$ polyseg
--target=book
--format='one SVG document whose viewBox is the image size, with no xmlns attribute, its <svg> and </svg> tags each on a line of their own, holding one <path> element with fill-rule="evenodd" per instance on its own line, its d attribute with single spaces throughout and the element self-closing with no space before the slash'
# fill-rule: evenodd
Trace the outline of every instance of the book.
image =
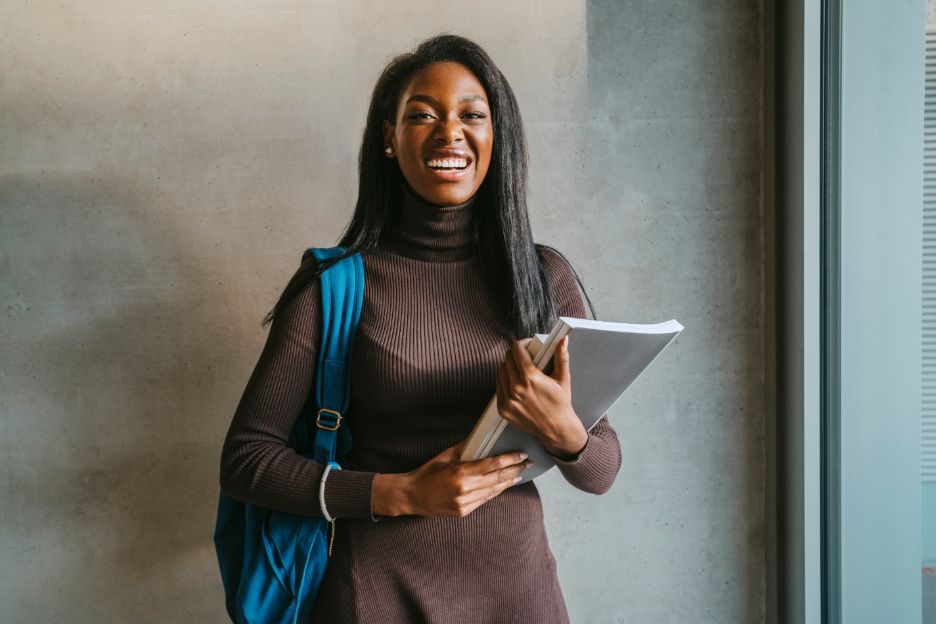
<svg viewBox="0 0 936 624">
<path fill-rule="evenodd" d="M 573 409 L 589 432 L 601 418 L 684 328 L 675 320 L 654 324 L 634 324 L 565 317 L 560 317 L 549 334 L 538 334 L 526 345 L 535 366 L 547 374 L 551 373 L 553 356 L 560 340 L 567 335 Z M 555 460 L 535 437 L 512 427 L 498 412 L 495 394 L 472 430 L 459 456 L 460 461 L 471 461 L 511 451 L 525 451 L 534 464 L 523 472 L 523 482 L 529 481 L 555 466 Z"/>
</svg>

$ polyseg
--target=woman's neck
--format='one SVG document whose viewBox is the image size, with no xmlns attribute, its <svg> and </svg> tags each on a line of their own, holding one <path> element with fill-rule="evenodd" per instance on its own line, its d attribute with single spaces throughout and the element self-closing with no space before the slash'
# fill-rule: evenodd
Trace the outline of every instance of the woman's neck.
<svg viewBox="0 0 936 624">
<path fill-rule="evenodd" d="M 405 182 L 402 186 L 403 200 L 399 217 L 393 226 L 388 241 L 388 246 L 399 254 L 420 260 L 435 262 L 447 262 L 467 259 L 476 253 L 476 234 L 474 224 L 474 205 L 477 194 L 460 204 L 448 206 L 440 206 L 430 203 L 415 193 Z"/>
</svg>

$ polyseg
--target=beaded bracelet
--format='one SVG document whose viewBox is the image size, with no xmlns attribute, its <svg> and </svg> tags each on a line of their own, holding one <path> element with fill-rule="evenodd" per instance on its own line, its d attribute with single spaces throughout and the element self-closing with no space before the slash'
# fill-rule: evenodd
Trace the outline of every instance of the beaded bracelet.
<svg viewBox="0 0 936 624">
<path fill-rule="evenodd" d="M 328 474 L 334 465 L 337 470 L 341 467 L 333 462 L 328 462 L 325 467 L 319 486 L 319 500 L 322 513 L 325 520 L 330 523 L 333 522 L 333 518 L 328 513 L 326 508 L 324 492 L 325 490 L 325 485 Z"/>
</svg>

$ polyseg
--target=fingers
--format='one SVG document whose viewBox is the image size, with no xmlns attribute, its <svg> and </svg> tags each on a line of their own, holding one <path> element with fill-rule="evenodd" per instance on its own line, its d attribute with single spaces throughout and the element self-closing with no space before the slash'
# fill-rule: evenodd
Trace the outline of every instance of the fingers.
<svg viewBox="0 0 936 624">
<path fill-rule="evenodd" d="M 511 384 L 524 383 L 527 377 L 534 374 L 539 370 L 533 362 L 526 347 L 531 339 L 525 339 L 512 341 L 510 347 L 506 350 L 504 363 L 508 371 L 509 378 Z"/>
<path fill-rule="evenodd" d="M 504 453 L 485 458 L 478 461 L 484 473 L 495 471 L 507 467 L 520 464 L 529 458 L 527 454 L 521 451 Z"/>
<path fill-rule="evenodd" d="M 508 390 L 508 380 L 505 367 L 502 367 L 498 372 L 496 379 L 496 391 L 498 410 L 500 412 L 502 407 L 506 407 L 509 399 Z"/>
<path fill-rule="evenodd" d="M 505 397 L 535 389 L 536 377 L 543 374 L 533 362 L 526 347 L 531 338 L 518 341 L 513 341 L 505 354 L 504 362 L 498 373 L 498 391 Z M 567 384 L 570 380 L 568 350 L 567 352 L 568 336 L 562 338 L 552 358 L 553 372 L 547 376 L 562 384 Z M 502 372 L 505 379 L 499 379 Z"/>
<path fill-rule="evenodd" d="M 564 336 L 561 340 L 553 356 L 553 361 L 554 365 L 553 370 L 550 376 L 562 385 L 566 385 L 570 380 L 569 359 L 568 348 L 568 336 Z"/>
<path fill-rule="evenodd" d="M 506 483 L 508 487 L 513 484 L 522 473 L 533 464 L 533 461 L 528 459 L 523 462 L 496 469 L 478 477 L 476 483 L 479 489 L 495 489 Z"/>
<path fill-rule="evenodd" d="M 482 459 L 458 464 L 456 471 L 461 472 L 461 479 L 466 490 L 489 488 L 499 483 L 510 482 L 527 468 L 532 465 L 533 461 L 528 459 L 526 454 L 522 452 L 510 452 Z"/>
<path fill-rule="evenodd" d="M 508 349 L 503 366 L 498 370 L 497 383 L 498 409 L 503 418 L 517 406 L 515 404 L 518 399 L 515 395 L 520 389 L 526 385 L 527 380 L 521 372 L 515 361 L 512 349 Z"/>
<path fill-rule="evenodd" d="M 537 370 L 527 348 L 528 343 L 533 339 L 531 338 L 527 338 L 522 340 L 514 341 L 511 346 L 514 356 L 515 361 L 522 370 Z"/>
<path fill-rule="evenodd" d="M 422 515 L 445 515 L 464 516 L 486 501 L 496 496 L 519 481 L 520 474 L 533 463 L 523 452 L 505 453 L 479 460 L 461 463 L 457 459 L 457 452 L 463 444 L 461 443 L 445 450 L 419 469 L 427 483 L 427 490 L 442 495 L 430 501 L 427 507 L 430 511 Z"/>
<path fill-rule="evenodd" d="M 516 479 L 499 483 L 494 487 L 478 490 L 472 494 L 470 502 L 465 502 L 461 509 L 462 515 L 467 515 L 488 501 L 494 498 L 517 483 Z"/>
<path fill-rule="evenodd" d="M 520 369 L 515 359 L 514 347 L 512 346 L 505 354 L 504 367 L 509 385 L 510 387 L 523 382 L 523 377 Z"/>
</svg>

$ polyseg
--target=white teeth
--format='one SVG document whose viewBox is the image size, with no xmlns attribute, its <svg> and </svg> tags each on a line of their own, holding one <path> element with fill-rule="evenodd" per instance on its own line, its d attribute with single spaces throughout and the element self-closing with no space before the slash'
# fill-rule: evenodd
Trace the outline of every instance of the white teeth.
<svg viewBox="0 0 936 624">
<path fill-rule="evenodd" d="M 463 168 L 467 167 L 468 163 L 467 159 L 463 158 L 447 158 L 443 159 L 430 159 L 427 161 L 427 165 L 432 168 Z"/>
</svg>

